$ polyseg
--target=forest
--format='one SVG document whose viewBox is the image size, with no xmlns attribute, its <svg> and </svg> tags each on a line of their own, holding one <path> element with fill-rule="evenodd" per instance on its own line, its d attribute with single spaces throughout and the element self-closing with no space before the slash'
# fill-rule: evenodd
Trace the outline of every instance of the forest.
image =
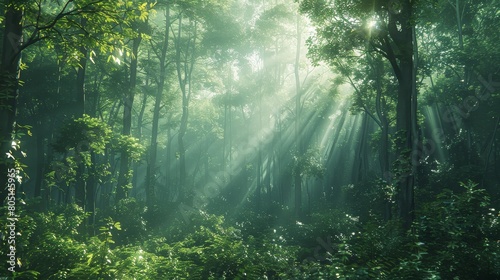
<svg viewBox="0 0 500 280">
<path fill-rule="evenodd" d="M 0 279 L 389 279 L 500 279 L 500 1 L 492 0 L 5 0 L 0 1 L 0 253 Z"/>
</svg>

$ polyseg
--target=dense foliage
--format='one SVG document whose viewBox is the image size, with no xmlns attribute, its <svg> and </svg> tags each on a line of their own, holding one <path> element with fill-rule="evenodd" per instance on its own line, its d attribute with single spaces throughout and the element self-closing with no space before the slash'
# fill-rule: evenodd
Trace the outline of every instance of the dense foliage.
<svg viewBox="0 0 500 280">
<path fill-rule="evenodd" d="M 165 227 L 151 229 L 145 223 L 144 206 L 130 199 L 126 208 L 117 207 L 111 216 L 101 218 L 92 233 L 86 233 L 87 214 L 75 203 L 38 213 L 28 209 L 41 202 L 30 201 L 21 209 L 23 218 L 20 222 L 22 241 L 17 247 L 22 255 L 22 271 L 16 274 L 15 279 L 240 279 L 493 279 L 500 274 L 499 211 L 491 207 L 489 199 L 484 190 L 469 181 L 459 193 L 446 190 L 424 205 L 411 231 L 405 232 L 398 222 L 383 223 L 374 216 L 364 222 L 342 211 L 324 209 L 310 216 L 305 224 L 291 220 L 279 222 L 278 217 L 259 212 L 247 211 L 236 221 L 201 211 L 191 213 L 188 218 L 177 212 Z"/>
</svg>

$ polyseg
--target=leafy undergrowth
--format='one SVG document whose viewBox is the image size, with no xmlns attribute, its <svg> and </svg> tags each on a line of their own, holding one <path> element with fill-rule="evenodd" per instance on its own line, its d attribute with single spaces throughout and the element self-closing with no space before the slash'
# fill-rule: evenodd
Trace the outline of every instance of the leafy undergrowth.
<svg viewBox="0 0 500 280">
<path fill-rule="evenodd" d="M 405 232 L 397 221 L 384 222 L 374 217 L 369 222 L 361 223 L 356 218 L 338 210 L 324 211 L 314 214 L 304 223 L 295 221 L 284 224 L 273 224 L 270 217 L 248 212 L 238 221 L 229 221 L 223 217 L 199 211 L 186 218 L 173 219 L 162 228 L 150 229 L 141 217 L 137 201 L 129 200 L 126 208 L 118 207 L 111 217 L 101 219 L 98 227 L 91 228 L 84 225 L 89 222 L 88 214 L 74 204 L 41 212 L 26 208 L 21 211 L 18 223 L 17 249 L 18 265 L 13 279 L 381 279 L 500 279 L 500 232 L 498 211 L 490 207 L 487 194 L 472 183 L 463 184 L 464 191 L 458 194 L 450 191 L 443 192 L 434 200 L 421 207 L 411 230 Z M 6 248 L 7 244 L 5 239 L 1 248 Z M 131 209 L 131 213 L 124 213 L 125 209 Z"/>
</svg>

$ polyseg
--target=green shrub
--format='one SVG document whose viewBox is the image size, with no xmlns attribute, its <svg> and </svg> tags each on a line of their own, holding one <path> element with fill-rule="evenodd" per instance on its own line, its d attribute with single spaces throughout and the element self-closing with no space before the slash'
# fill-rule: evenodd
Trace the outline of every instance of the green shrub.
<svg viewBox="0 0 500 280">
<path fill-rule="evenodd" d="M 439 271 L 443 279 L 492 279 L 500 277 L 500 269 L 499 262 L 500 246 L 499 242 L 500 228 L 498 219 L 499 213 L 496 209 L 490 208 L 489 197 L 484 189 L 479 189 L 476 184 L 470 182 L 461 184 L 465 191 L 458 194 L 448 190 L 438 195 L 436 200 L 424 206 L 415 225 L 416 233 L 427 249 L 428 253 L 426 264 Z"/>
</svg>

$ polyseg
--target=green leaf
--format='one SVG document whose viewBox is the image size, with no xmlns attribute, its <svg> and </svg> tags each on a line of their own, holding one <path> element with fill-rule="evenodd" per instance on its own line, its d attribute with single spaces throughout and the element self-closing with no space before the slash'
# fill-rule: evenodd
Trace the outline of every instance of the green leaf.
<svg viewBox="0 0 500 280">
<path fill-rule="evenodd" d="M 94 254 L 92 253 L 90 253 L 87 258 L 88 258 L 87 263 L 87 265 L 90 265 L 92 261 Z"/>
</svg>

